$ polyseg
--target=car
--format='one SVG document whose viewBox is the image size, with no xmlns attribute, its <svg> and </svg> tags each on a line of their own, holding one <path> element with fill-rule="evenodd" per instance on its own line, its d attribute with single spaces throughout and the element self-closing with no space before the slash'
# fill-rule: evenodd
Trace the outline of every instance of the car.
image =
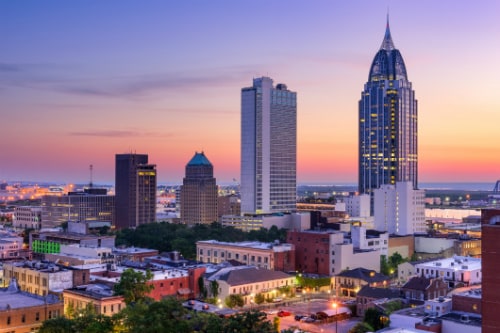
<svg viewBox="0 0 500 333">
<path fill-rule="evenodd" d="M 306 316 L 300 319 L 301 322 L 311 323 L 315 322 L 315 319 Z"/>
<path fill-rule="evenodd" d="M 306 316 L 304 315 L 295 315 L 294 319 L 296 320 L 294 321 L 299 321 L 304 317 Z"/>
<path fill-rule="evenodd" d="M 266 314 L 273 315 L 278 313 L 278 310 L 269 310 L 265 312 L 268 313 Z"/>
<path fill-rule="evenodd" d="M 284 317 L 292 315 L 291 314 L 290 312 L 283 310 L 280 311 L 276 314 L 280 317 Z"/>
</svg>

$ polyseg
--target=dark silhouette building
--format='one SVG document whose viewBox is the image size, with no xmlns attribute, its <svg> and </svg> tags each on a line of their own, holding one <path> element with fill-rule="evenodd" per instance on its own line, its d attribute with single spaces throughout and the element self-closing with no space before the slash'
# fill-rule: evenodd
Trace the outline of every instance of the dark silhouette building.
<svg viewBox="0 0 500 333">
<path fill-rule="evenodd" d="M 387 19 L 386 31 L 381 47 L 375 56 L 371 65 L 368 80 L 364 87 L 359 104 L 359 193 L 370 193 L 384 184 L 394 184 L 398 182 L 412 182 L 414 190 L 418 188 L 417 177 L 417 102 L 412 85 L 408 80 L 406 68 L 402 55 L 394 46 L 389 27 L 389 20 Z"/>
<path fill-rule="evenodd" d="M 209 224 L 218 220 L 218 212 L 217 208 L 218 194 L 216 180 L 213 176 L 213 167 L 211 163 L 206 157 L 203 152 L 196 153 L 186 166 L 181 193 L 181 221 L 190 225 L 200 223 Z"/>
<path fill-rule="evenodd" d="M 115 214 L 115 225 L 117 229 L 132 228 L 136 227 L 142 224 L 154 222 L 156 219 L 156 193 L 157 179 L 156 166 L 152 164 L 148 164 L 148 154 L 116 154 L 115 182 L 115 201 L 116 205 Z"/>
<path fill-rule="evenodd" d="M 482 265 L 482 298 L 481 302 L 482 314 L 482 333 L 489 333 L 498 332 L 500 329 L 500 318 L 498 310 L 500 306 L 500 245 L 499 241 L 500 237 L 500 209 L 485 209 L 481 211 L 482 235 L 482 251 L 481 255 Z"/>
</svg>

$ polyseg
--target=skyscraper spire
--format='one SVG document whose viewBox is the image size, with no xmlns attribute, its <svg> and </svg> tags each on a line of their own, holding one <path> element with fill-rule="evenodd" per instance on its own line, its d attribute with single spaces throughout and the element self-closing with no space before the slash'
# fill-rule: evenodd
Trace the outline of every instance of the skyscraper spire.
<svg viewBox="0 0 500 333">
<path fill-rule="evenodd" d="M 380 49 L 382 49 L 388 51 L 395 49 L 394 43 L 393 43 L 390 32 L 389 17 L 389 12 L 387 12 L 387 19 L 385 35 Z"/>
</svg>

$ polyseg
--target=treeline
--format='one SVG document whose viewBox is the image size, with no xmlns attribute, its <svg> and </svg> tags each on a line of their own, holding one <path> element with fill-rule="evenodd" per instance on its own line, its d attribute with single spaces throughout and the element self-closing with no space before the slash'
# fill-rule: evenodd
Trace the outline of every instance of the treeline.
<svg viewBox="0 0 500 333">
<path fill-rule="evenodd" d="M 119 246 L 123 245 L 155 249 L 161 252 L 179 251 L 186 259 L 196 259 L 196 242 L 202 240 L 213 240 L 230 242 L 249 241 L 272 242 L 276 240 L 283 242 L 286 240 L 286 229 L 278 229 L 275 225 L 268 230 L 263 228 L 247 232 L 242 231 L 233 227 L 227 227 L 215 222 L 211 224 L 199 224 L 191 227 L 182 224 L 154 223 L 140 225 L 135 229 L 125 229 L 116 232 L 116 245 Z"/>
<path fill-rule="evenodd" d="M 235 332 L 248 333 L 279 333 L 279 323 L 271 323 L 267 318 L 266 314 L 258 311 L 242 312 L 227 318 L 221 318 L 214 314 L 203 312 L 195 312 L 186 310 L 179 301 L 172 298 L 167 298 L 157 302 L 141 302 L 130 304 L 117 314 L 110 316 L 96 314 L 92 305 L 76 312 L 72 316 L 58 317 L 44 321 L 38 333 L 113 333 L 117 332 L 124 333 L 190 333 L 194 332 L 209 333 L 231 333 Z"/>
</svg>

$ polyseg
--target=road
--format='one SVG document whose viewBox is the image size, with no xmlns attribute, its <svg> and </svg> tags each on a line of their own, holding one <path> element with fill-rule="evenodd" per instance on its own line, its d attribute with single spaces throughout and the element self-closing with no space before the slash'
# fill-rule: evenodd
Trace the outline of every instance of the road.
<svg viewBox="0 0 500 333">
<path fill-rule="evenodd" d="M 294 318 L 295 314 L 306 315 L 322 311 L 331 307 L 331 301 L 319 299 L 315 300 L 314 299 L 309 301 L 297 303 L 286 306 L 279 307 L 279 310 L 284 310 L 292 313 L 292 316 L 280 317 L 280 330 L 291 328 L 298 328 L 304 331 L 314 333 L 330 332 L 341 333 L 348 333 L 349 329 L 355 325 L 361 320 L 358 318 L 351 318 L 347 320 L 339 321 L 337 324 L 337 332 L 335 332 L 336 326 L 336 322 L 328 323 L 308 323 L 296 321 Z M 268 318 L 272 323 L 276 314 L 269 314 Z"/>
</svg>

